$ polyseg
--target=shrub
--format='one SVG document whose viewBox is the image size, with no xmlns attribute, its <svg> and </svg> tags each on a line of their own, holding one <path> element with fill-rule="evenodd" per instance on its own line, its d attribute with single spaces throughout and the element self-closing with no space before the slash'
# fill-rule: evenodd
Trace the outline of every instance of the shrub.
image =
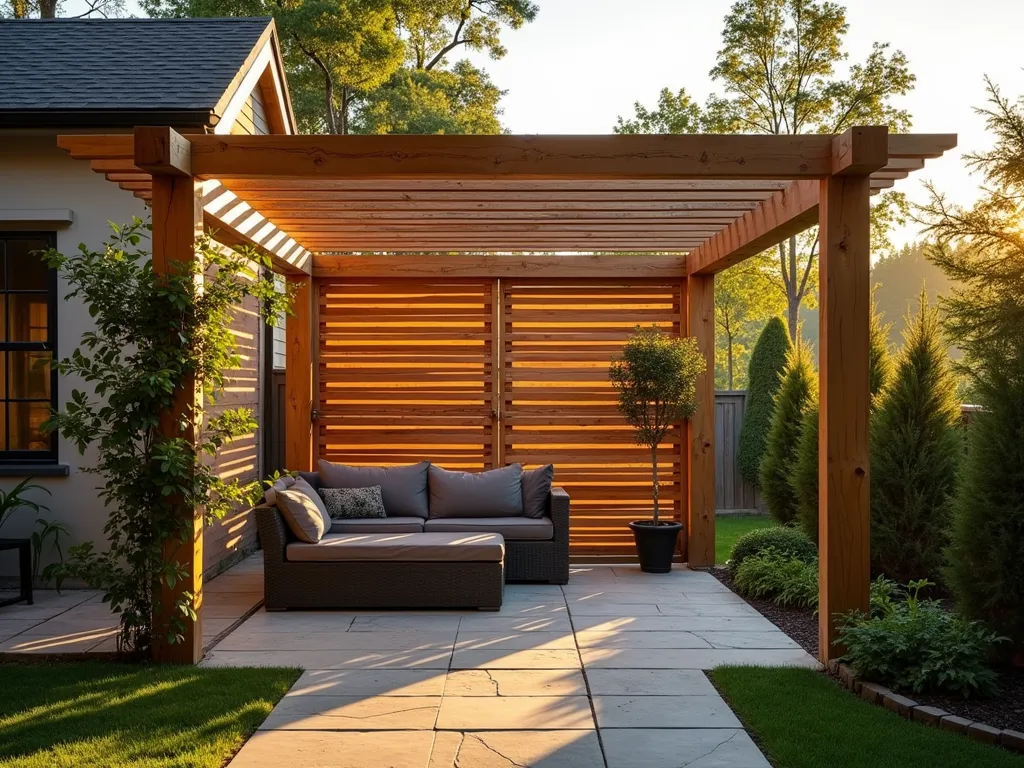
<svg viewBox="0 0 1024 768">
<path fill-rule="evenodd" d="M 728 564 L 731 571 L 735 573 L 740 564 L 748 557 L 759 554 L 770 549 L 780 555 L 796 557 L 808 562 L 813 561 L 817 556 L 817 547 L 798 529 L 779 526 L 750 530 L 738 538 L 732 550 Z"/>
<path fill-rule="evenodd" d="M 798 524 L 813 541 L 818 542 L 818 517 L 819 513 L 818 480 L 818 446 L 819 408 L 816 402 L 805 411 L 801 422 L 795 460 L 791 470 L 790 485 L 796 501 Z M 882 323 L 872 304 L 869 332 L 869 385 L 872 398 L 872 408 L 878 405 L 881 394 L 891 380 L 893 365 L 887 341 L 890 325 Z"/>
<path fill-rule="evenodd" d="M 872 569 L 901 582 L 920 577 L 935 579 L 941 570 L 949 525 L 951 502 L 963 449 L 955 379 L 949 368 L 947 349 L 941 335 L 938 315 L 922 294 L 919 312 L 907 324 L 904 347 L 898 355 L 895 379 L 882 397 L 871 424 L 871 545 Z"/>
<path fill-rule="evenodd" d="M 795 608 L 816 608 L 818 601 L 818 564 L 816 559 L 810 561 L 789 555 L 781 554 L 771 548 L 746 558 L 736 569 L 735 580 L 737 591 L 746 596 L 770 599 L 780 606 Z"/>
<path fill-rule="evenodd" d="M 762 494 L 770 512 L 776 520 L 784 524 L 794 521 L 797 513 L 796 500 L 789 480 L 796 460 L 796 452 L 803 415 L 815 396 L 815 375 L 808 355 L 800 349 L 794 349 L 788 359 L 782 385 L 777 395 L 767 447 L 761 466 L 761 486 Z"/>
<path fill-rule="evenodd" d="M 761 462 L 764 454 L 770 428 L 775 396 L 781 384 L 781 377 L 791 345 L 787 330 L 781 318 L 773 317 L 765 326 L 758 338 L 751 356 L 748 372 L 748 386 L 744 417 L 739 439 L 737 460 L 741 475 L 755 486 L 759 486 Z"/>
<path fill-rule="evenodd" d="M 853 613 L 844 618 L 839 628 L 837 643 L 848 648 L 843 658 L 864 678 L 897 689 L 918 692 L 929 690 L 949 691 L 968 696 L 972 694 L 990 695 L 996 691 L 997 675 L 986 665 L 993 646 L 1004 639 L 989 631 L 978 622 L 947 612 L 937 601 L 920 599 L 918 595 L 921 588 L 932 584 L 923 580 L 909 583 L 906 600 L 890 602 L 880 615 L 874 617 Z"/>
</svg>

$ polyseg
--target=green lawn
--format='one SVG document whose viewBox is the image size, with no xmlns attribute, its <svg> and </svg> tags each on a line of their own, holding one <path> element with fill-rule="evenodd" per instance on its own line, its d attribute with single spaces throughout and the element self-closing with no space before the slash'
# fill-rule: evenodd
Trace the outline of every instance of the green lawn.
<svg viewBox="0 0 1024 768">
<path fill-rule="evenodd" d="M 734 545 L 739 536 L 752 530 L 777 525 L 772 517 L 765 515 L 723 515 L 715 517 L 716 563 L 722 565 L 728 560 Z"/>
<path fill-rule="evenodd" d="M 938 766 L 961 766 L 973 768 L 1024 768 L 1024 757 L 950 733 L 904 720 L 895 714 L 857 698 L 819 673 L 805 669 L 772 669 L 748 667 L 720 667 L 709 674 L 775 768 L 934 768 Z"/>
<path fill-rule="evenodd" d="M 23 768 L 220 768 L 266 717 L 299 676 L 298 669 L 209 669 L 189 667 L 161 667 L 106 663 L 28 665 L 0 665 L 0 766 Z"/>
</svg>

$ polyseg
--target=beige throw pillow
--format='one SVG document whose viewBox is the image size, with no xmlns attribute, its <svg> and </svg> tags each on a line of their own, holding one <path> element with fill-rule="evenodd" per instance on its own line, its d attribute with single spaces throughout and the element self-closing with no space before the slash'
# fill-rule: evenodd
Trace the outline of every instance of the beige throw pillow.
<svg viewBox="0 0 1024 768">
<path fill-rule="evenodd" d="M 320 514 L 324 522 L 325 530 L 329 530 L 332 524 L 331 518 L 328 512 L 323 500 L 317 491 L 302 477 L 298 477 L 290 490 L 301 492 L 310 497 Z"/>
<path fill-rule="evenodd" d="M 312 497 L 294 487 L 290 489 L 276 491 L 276 505 L 289 528 L 298 540 L 307 543 L 318 543 L 327 529 L 325 518 Z"/>
</svg>

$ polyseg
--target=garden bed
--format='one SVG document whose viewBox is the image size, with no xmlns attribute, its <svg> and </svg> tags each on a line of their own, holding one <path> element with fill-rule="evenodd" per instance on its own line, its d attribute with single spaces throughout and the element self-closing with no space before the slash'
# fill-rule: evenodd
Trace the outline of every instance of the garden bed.
<svg viewBox="0 0 1024 768">
<path fill-rule="evenodd" d="M 1024 732 L 1024 669 L 1012 668 L 999 669 L 999 680 L 1000 692 L 998 696 L 986 699 L 975 698 L 967 699 L 954 695 L 902 692 L 920 704 L 932 706 L 975 722 L 979 722 L 1001 729 L 1010 729 Z M 745 601 L 758 611 L 812 655 L 818 656 L 818 618 L 812 610 L 781 608 L 769 600 L 743 597 Z M 716 567 L 708 571 L 735 592 L 731 576 L 726 568 Z"/>
</svg>

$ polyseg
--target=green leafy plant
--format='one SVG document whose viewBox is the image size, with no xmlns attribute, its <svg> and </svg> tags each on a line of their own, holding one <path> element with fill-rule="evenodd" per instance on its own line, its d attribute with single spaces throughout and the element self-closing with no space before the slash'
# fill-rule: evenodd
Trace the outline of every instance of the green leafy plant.
<svg viewBox="0 0 1024 768">
<path fill-rule="evenodd" d="M 0 490 L 0 529 L 17 512 L 22 509 L 29 509 L 38 514 L 44 511 L 49 512 L 49 508 L 44 505 L 39 504 L 24 496 L 28 492 L 37 491 L 52 495 L 48 489 L 32 482 L 34 478 L 28 477 L 20 482 L 8 492 Z"/>
<path fill-rule="evenodd" d="M 156 273 L 142 244 L 150 226 L 137 219 L 132 224 L 117 228 L 102 250 L 94 251 L 82 245 L 73 257 L 50 251 L 46 256 L 51 267 L 59 269 L 71 290 L 67 298 L 84 302 L 96 326 L 82 335 L 80 346 L 56 365 L 61 374 L 84 380 L 95 393 L 74 389 L 66 406 L 48 422 L 82 451 L 94 445 L 99 460 L 87 470 L 101 478 L 99 493 L 110 513 L 106 524 L 107 548 L 99 552 L 92 541 L 69 547 L 65 573 L 104 591 L 104 599 L 120 617 L 119 649 L 146 655 L 156 636 L 169 644 L 183 640 L 184 621 L 195 616 L 192 593 L 184 592 L 173 606 L 162 607 L 155 597 L 164 585 L 171 588 L 188 576 L 187 568 L 168 555 L 191 540 L 196 509 L 202 509 L 208 522 L 257 497 L 260 484 L 226 481 L 217 475 L 211 459 L 234 438 L 253 432 L 257 425 L 248 409 L 228 409 L 208 419 L 199 403 L 214 403 L 225 386 L 228 371 L 239 367 L 241 361 L 230 326 L 235 310 L 247 296 L 257 297 L 268 324 L 289 307 L 289 297 L 276 291 L 269 270 L 269 258 L 256 252 L 225 249 L 206 235 L 197 239 L 193 261 L 172 264 L 167 274 Z"/>
<path fill-rule="evenodd" d="M 851 664 L 864 679 L 884 684 L 899 690 L 918 692 L 934 690 L 958 693 L 964 696 L 993 694 L 997 689 L 997 674 L 987 665 L 994 646 L 1006 640 L 977 622 L 947 611 L 937 601 L 920 598 L 921 590 L 933 584 L 925 579 L 909 582 L 904 600 L 891 600 L 874 616 L 854 612 L 842 618 L 836 643 L 847 647 L 843 659 Z"/>
<path fill-rule="evenodd" d="M 776 397 L 767 446 L 760 468 L 760 484 L 764 499 L 772 516 L 781 523 L 786 524 L 794 521 L 797 514 L 796 499 L 790 480 L 797 457 L 797 447 L 800 436 L 801 422 L 806 411 L 816 398 L 816 377 L 808 354 L 800 348 L 793 348 L 788 359 L 781 387 Z"/>
<path fill-rule="evenodd" d="M 658 448 L 670 430 L 692 416 L 698 405 L 695 383 L 697 377 L 706 372 L 706 363 L 694 338 L 673 338 L 656 327 L 642 329 L 638 326 L 635 333 L 624 345 L 621 356 L 610 363 L 609 377 L 618 394 L 618 409 L 628 424 L 635 428 L 637 444 L 648 447 L 651 453 L 653 492 L 653 521 L 656 526 L 659 520 L 659 488 L 657 454 Z"/>
<path fill-rule="evenodd" d="M 806 562 L 814 561 L 817 557 L 817 546 L 801 531 L 793 527 L 773 526 L 749 531 L 738 538 L 732 550 L 728 564 L 733 575 L 745 559 L 771 549 L 779 555 L 796 557 Z"/>
<path fill-rule="evenodd" d="M 757 340 L 749 363 L 747 396 L 743 422 L 739 438 L 737 462 L 742 476 L 757 487 L 760 483 L 760 469 L 770 430 L 775 397 L 781 383 L 788 353 L 792 346 L 782 318 L 774 317 L 768 321 Z"/>
<path fill-rule="evenodd" d="M 783 607 L 800 608 L 816 608 L 818 601 L 818 564 L 816 559 L 809 561 L 777 552 L 772 547 L 757 554 L 745 558 L 735 571 L 735 585 L 741 594 L 757 598 L 766 598 Z"/>
<path fill-rule="evenodd" d="M 57 521 L 51 521 L 40 518 L 36 520 L 37 530 L 32 532 L 30 539 L 33 552 L 33 580 L 39 579 L 43 552 L 46 545 L 50 543 L 50 550 L 57 552 L 57 561 L 48 565 L 42 569 L 41 575 L 45 584 L 54 579 L 58 593 L 62 586 L 65 576 L 64 554 L 60 539 L 69 535 L 69 531 L 66 525 Z"/>
</svg>

